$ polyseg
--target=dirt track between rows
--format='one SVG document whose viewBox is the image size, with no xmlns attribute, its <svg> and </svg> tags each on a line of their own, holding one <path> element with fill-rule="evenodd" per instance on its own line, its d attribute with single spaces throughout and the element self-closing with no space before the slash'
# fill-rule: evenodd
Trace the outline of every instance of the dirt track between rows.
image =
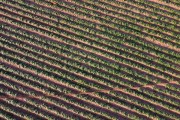
<svg viewBox="0 0 180 120">
<path fill-rule="evenodd" d="M 71 93 L 66 93 L 68 94 L 64 93 L 63 95 L 74 96 L 83 94 L 87 94 L 91 95 L 95 93 L 100 92 L 107 93 L 112 91 L 116 92 L 121 91 L 127 89 L 132 89 L 137 90 L 141 88 L 149 88 L 153 89 L 153 87 L 158 86 L 166 86 L 168 84 L 178 84 L 178 83 L 174 81 L 171 81 L 166 83 L 150 84 L 138 87 L 133 87 L 125 88 L 119 89 L 121 88 L 115 88 L 111 90 L 104 90 L 106 89 L 99 90 L 88 92 Z M 4 96 L 0 96 L 0 99 L 8 99 L 15 98 L 20 99 L 35 98 L 50 97 L 60 97 L 56 95 L 48 95 L 48 94 L 45 96 L 34 96 L 30 95 L 24 96 L 8 96 L 10 95 Z"/>
</svg>

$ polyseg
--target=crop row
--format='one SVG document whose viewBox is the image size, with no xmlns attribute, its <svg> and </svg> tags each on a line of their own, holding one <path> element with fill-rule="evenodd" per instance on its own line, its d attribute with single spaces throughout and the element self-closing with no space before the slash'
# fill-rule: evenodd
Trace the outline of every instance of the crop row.
<svg viewBox="0 0 180 120">
<path fill-rule="evenodd" d="M 22 51 L 24 51 L 23 49 Z M 10 46 L 9 45 L 9 47 L 10 47 Z M 16 47 L 17 49 L 17 46 Z"/>
<path fill-rule="evenodd" d="M 56 16 L 48 16 L 52 18 L 53 17 L 54 18 Z M 58 18 L 55 20 L 60 19 L 61 20 L 63 18 Z M 65 15 L 63 14 L 63 16 L 67 16 Z M 43 17 L 45 15 L 44 13 Z M 79 21 L 82 22 L 84 21 Z M 172 53 L 171 51 L 170 53 Z M 32 8 L 31 9 L 32 11 Z M 44 10 L 44 9 L 43 8 L 43 10 Z M 37 11 L 36 10 L 36 12 L 37 12 Z M 42 12 L 42 11 L 41 10 L 41 12 Z M 52 12 L 53 14 L 53 11 Z M 59 12 L 59 11 L 58 10 L 58 12 Z M 46 14 L 47 16 L 47 13 Z M 63 19 L 63 21 L 64 21 L 64 20 Z M 72 22 L 71 21 L 71 23 L 72 23 Z M 81 28 L 82 30 L 82 27 Z M 117 40 L 118 40 L 118 39 L 117 38 Z M 120 41 L 119 40 L 119 42 L 120 42 Z M 132 42 L 132 41 L 131 40 L 131 42 Z M 152 50 L 151 49 L 151 51 L 152 51 Z M 164 56 L 164 55 L 163 54 L 163 56 Z"/>
<path fill-rule="evenodd" d="M 118 17 L 119 18 L 121 18 L 120 15 L 116 14 L 119 13 L 123 15 L 125 14 L 123 13 L 127 13 L 127 15 L 132 14 L 136 19 L 139 18 L 140 20 L 145 18 L 145 16 L 147 20 L 149 17 L 150 21 L 149 19 L 150 24 L 153 20 L 157 21 L 157 20 L 152 18 L 148 16 L 145 15 L 147 14 L 140 14 L 139 12 L 135 12 L 138 10 L 134 8 L 137 8 L 137 7 L 132 5 L 132 6 L 128 4 L 124 2 L 119 4 L 115 4 L 113 5 L 107 2 L 99 2 L 101 1 L 96 2 L 96 5 L 95 2 L 85 1 L 84 0 L 85 5 L 81 4 L 78 5 L 83 5 L 83 7 L 87 7 L 88 5 L 88 8 L 92 8 L 94 11 L 94 9 L 99 11 L 109 13 L 110 15 L 108 16 L 113 15 L 114 17 L 114 15 Z M 139 8 L 137 9 L 142 12 L 145 12 L 141 9 L 139 10 Z M 73 1 L 72 3 L 76 2 L 76 3 L 79 1 Z M 156 14 L 155 12 L 153 13 L 150 12 L 149 15 L 150 13 L 152 14 Z M 128 5 L 130 6 L 122 6 L 124 5 Z M 160 21 L 164 23 L 164 21 L 158 20 Z M 169 22 L 166 23 L 171 25 L 171 23 L 167 23 Z M 97 6 L 99 7 L 94 7 Z M 157 14 L 156 16 L 158 16 Z M 127 18 L 126 20 L 128 20 Z M 104 8 L 106 9 L 103 9 Z M 112 9 L 113 8 L 115 9 Z"/>
<path fill-rule="evenodd" d="M 96 46 L 97 43 L 98 42 L 94 43 Z M 93 44 L 92 41 L 91 42 L 90 40 L 91 44 Z M 126 53 L 125 51 L 124 54 Z M 108 50 L 108 49 L 107 48 L 107 50 Z M 129 51 L 128 50 L 128 52 L 129 52 Z M 123 53 L 123 52 L 122 51 L 122 53 Z M 149 62 L 148 61 L 148 63 L 149 63 Z M 156 64 L 156 66 L 157 66 L 157 65 Z"/>
<path fill-rule="evenodd" d="M 180 119 L 180 114 L 179 83 L 180 79 L 179 50 L 179 30 L 178 21 L 179 14 L 175 8 L 169 7 L 165 4 L 163 8 L 158 8 L 158 2 L 132 1 L 129 0 L 124 2 L 118 1 L 101 0 L 97 1 L 92 0 L 86 1 L 80 1 L 76 0 L 72 1 L 67 0 L 63 1 L 56 1 L 56 3 L 41 0 L 33 1 L 10 1 L 4 0 L 0 2 L 2 6 L 0 9 L 0 50 L 0 119 L 11 119 L 15 118 L 22 119 L 87 119 L 166 119 Z M 155 13 L 150 17 L 146 16 L 151 13 Z"/>
<path fill-rule="evenodd" d="M 118 28 L 117 29 L 121 28 L 121 30 L 123 29 L 127 31 L 129 30 L 124 28 L 126 27 L 127 28 L 132 28 L 130 29 L 135 31 L 134 32 L 139 34 L 143 33 L 143 35 L 150 35 L 151 32 L 155 37 L 158 33 L 160 37 L 161 35 L 162 37 L 163 38 L 169 37 L 172 38 L 168 35 L 166 35 L 159 33 L 161 32 L 156 32 L 152 30 L 147 30 L 147 31 L 148 32 L 143 32 L 147 29 L 143 29 L 143 31 L 142 30 L 143 26 L 141 24 L 141 27 L 136 25 L 137 24 L 128 23 L 124 23 L 125 26 L 123 26 L 123 22 L 128 20 L 127 19 L 127 18 L 123 20 L 124 19 L 119 19 L 123 17 L 122 16 L 121 14 L 117 14 L 116 12 L 111 10 L 112 11 L 107 10 L 107 8 L 105 9 L 100 6 L 102 5 L 98 6 L 100 5 L 97 6 L 97 3 L 94 7 L 93 5 L 88 3 L 88 7 L 86 7 L 87 5 L 82 6 L 82 4 L 77 4 L 76 2 L 76 4 L 69 7 L 67 7 L 67 6 L 63 1 L 60 6 L 58 3 L 59 8 L 60 7 L 62 7 L 57 9 L 67 10 L 70 9 L 79 10 L 75 13 L 78 13 L 78 15 L 85 13 L 89 13 L 88 12 L 87 10 L 91 11 L 95 11 L 92 13 L 87 15 L 91 15 L 91 14 L 95 17 L 91 19 L 94 19 L 102 21 L 101 23 L 103 23 L 103 21 L 112 19 L 111 22 L 112 24 L 110 24 L 106 22 L 106 24 L 112 25 L 114 26 L 112 27 L 114 28 Z M 115 24 L 113 25 L 113 24 L 112 21 L 114 21 L 114 23 L 118 23 L 119 20 L 119 24 Z M 77 6 L 80 9 L 76 9 Z M 131 32 L 133 32 L 132 30 Z M 174 39 L 176 39 L 175 37 Z"/>
<path fill-rule="evenodd" d="M 55 52 L 58 50 L 59 54 L 60 53 L 60 49 L 57 49 Z M 47 44 L 41 43 L 42 45 L 46 45 Z M 78 60 L 82 60 L 83 58 L 86 58 L 84 57 L 82 58 L 81 56 L 81 59 Z M 66 52 L 61 50 L 63 55 L 63 52 Z M 75 57 L 77 58 L 77 56 L 72 56 Z M 67 53 L 68 52 L 69 53 L 67 50 L 66 55 Z M 57 57 L 54 58 L 58 59 Z M 85 60 L 86 62 L 88 61 L 86 60 Z M 71 64 L 73 64 L 72 61 Z M 92 64 L 92 62 L 89 63 Z M 29 46 L 28 44 L 27 47 Z M 70 54 L 68 54 L 69 55 L 70 57 Z M 81 67 L 80 65 L 79 67 Z M 6 34 L 7 34 L 7 33 L 6 32 Z M 16 35 L 17 37 L 17 34 Z M 37 43 L 37 42 L 36 41 L 36 43 Z M 21 42 L 21 44 L 22 44 L 22 43 Z M 31 44 L 32 44 L 32 43 L 31 42 Z M 47 45 L 47 47 L 48 47 L 48 46 Z M 50 47 L 50 46 L 49 45 L 49 47 Z M 43 52 L 42 51 L 42 53 L 43 53 Z M 52 56 L 52 55 L 51 54 L 51 56 Z M 53 56 L 54 56 L 54 55 L 53 54 Z M 57 55 L 56 54 L 56 56 L 57 56 Z M 59 59 L 59 60 L 60 60 L 61 59 Z M 82 62 L 83 62 L 84 61 L 82 61 Z M 97 65 L 96 64 L 96 66 L 97 66 Z M 101 64 L 101 66 L 102 66 L 102 65 Z M 85 66 L 84 65 L 84 67 L 85 67 Z M 120 72 L 120 71 L 119 70 L 119 72 Z"/>
<path fill-rule="evenodd" d="M 56 99 L 54 98 L 51 100 L 56 101 Z M 33 95 L 31 91 L 29 91 L 33 96 L 34 94 Z M 86 113 L 87 114 L 88 114 L 87 110 Z M 91 107 L 90 107 L 91 109 L 93 108 Z M 81 103 L 80 101 L 79 104 Z M 85 105 L 88 106 L 90 105 Z M 63 97 L 62 95 L 61 97 Z M 59 101 L 59 100 L 58 99 L 58 101 Z M 97 108 L 97 110 L 98 110 L 98 109 Z M 83 110 L 82 109 L 82 111 L 83 111 Z M 111 112 L 111 114 L 112 114 L 112 113 Z M 97 115 L 96 114 L 96 116 L 97 116 Z"/>
<path fill-rule="evenodd" d="M 162 16 L 163 21 L 165 19 L 170 20 L 174 19 L 175 24 L 176 22 L 180 20 L 178 18 L 180 15 L 176 10 L 172 9 L 171 8 L 166 6 L 167 5 L 161 5 L 160 7 L 160 4 L 152 2 L 148 2 L 144 1 L 142 2 L 132 1 L 128 0 L 127 3 L 129 3 L 131 5 L 136 5 L 137 7 L 142 9 L 142 8 L 148 11 L 152 11 L 151 14 L 155 15 L 153 16 L 158 16 L 157 12 L 158 14 L 159 12 L 159 16 L 163 15 Z"/>
<path fill-rule="evenodd" d="M 22 58 L 22 57 L 21 56 L 21 58 Z M 11 59 L 12 61 L 12 58 Z"/>
<path fill-rule="evenodd" d="M 123 26 L 119 24 L 113 23 L 112 20 L 111 20 L 113 17 L 105 15 L 107 14 L 102 14 L 97 12 L 89 13 L 89 11 L 93 11 L 92 9 L 84 8 L 81 6 L 71 5 L 73 6 L 67 6 L 68 3 L 62 2 L 62 5 L 58 4 L 58 8 L 59 10 L 68 11 L 70 14 L 70 12 L 74 14 L 81 15 L 83 17 L 88 16 L 85 18 L 89 18 L 94 19 L 99 22 L 105 24 L 103 25 L 107 27 L 112 26 L 112 27 L 107 29 L 111 31 L 106 31 L 104 32 L 108 32 L 112 34 L 113 33 L 117 36 L 119 36 L 119 32 L 121 32 L 126 31 L 126 34 L 134 34 L 130 36 L 136 38 L 141 38 L 142 40 L 141 36 L 147 35 L 145 36 L 149 37 L 153 39 L 156 39 L 160 41 L 162 41 L 165 37 L 165 36 L 164 36 L 160 38 L 154 36 L 156 35 L 149 35 L 139 30 L 134 30 L 133 32 L 134 27 L 132 28 L 131 26 L 130 28 L 126 25 L 127 26 Z M 164 42 L 178 47 L 177 42 L 175 43 L 177 44 L 172 43 L 172 39 L 168 39 L 171 40 L 171 41 L 167 41 L 165 40 Z M 112 30 L 115 28 L 116 28 L 119 30 Z M 100 8 L 98 7 L 93 7 L 96 8 Z M 111 21 L 111 23 L 110 21 L 109 23 L 110 19 Z M 122 22 L 123 21 L 119 22 L 122 23 Z M 166 35 L 167 38 L 168 35 Z M 113 29 L 111 28 L 113 27 Z M 118 28 L 122 28 L 120 29 Z M 64 4 L 66 5 L 63 5 Z M 123 28 L 123 31 L 122 30 Z"/>
</svg>

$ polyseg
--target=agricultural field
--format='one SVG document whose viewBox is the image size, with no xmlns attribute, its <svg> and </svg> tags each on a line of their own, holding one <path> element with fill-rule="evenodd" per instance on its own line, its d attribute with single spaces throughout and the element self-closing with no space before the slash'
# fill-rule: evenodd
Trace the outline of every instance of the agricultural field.
<svg viewBox="0 0 180 120">
<path fill-rule="evenodd" d="M 83 120 L 180 120 L 180 0 L 0 0 L 0 120 Z"/>
</svg>

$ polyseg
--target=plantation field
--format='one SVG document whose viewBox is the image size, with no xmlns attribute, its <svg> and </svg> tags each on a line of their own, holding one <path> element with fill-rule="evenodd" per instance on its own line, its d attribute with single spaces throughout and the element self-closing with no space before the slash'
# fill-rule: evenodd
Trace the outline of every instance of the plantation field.
<svg viewBox="0 0 180 120">
<path fill-rule="evenodd" d="M 174 0 L 138 0 L 0 0 L 0 120 L 31 120 L 106 120 L 180 120 L 180 0 Z"/>
</svg>

